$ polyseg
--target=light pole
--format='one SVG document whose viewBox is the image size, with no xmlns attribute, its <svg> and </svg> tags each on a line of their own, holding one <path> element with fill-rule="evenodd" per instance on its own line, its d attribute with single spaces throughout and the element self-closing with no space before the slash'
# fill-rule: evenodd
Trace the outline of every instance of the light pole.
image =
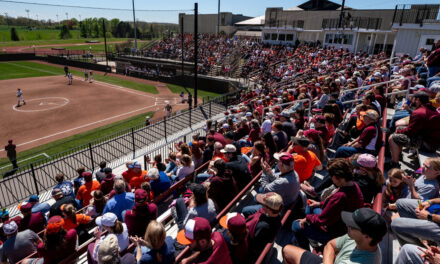
<svg viewBox="0 0 440 264">
<path fill-rule="evenodd" d="M 29 11 L 31 10 L 27 9 L 25 11 L 27 12 L 28 20 L 28 27 L 30 27 L 30 22 Z"/>
<path fill-rule="evenodd" d="M 5 13 L 6 21 L 9 29 L 9 25 L 8 14 L 6 11 Z"/>
<path fill-rule="evenodd" d="M 80 23 L 82 20 L 81 19 L 81 15 L 79 15 L 79 19 Z"/>
<path fill-rule="evenodd" d="M 220 32 L 220 0 L 218 0 L 218 18 L 217 25 L 218 23 L 217 27 L 218 25 L 217 30 L 217 34 L 221 33 Z"/>
<path fill-rule="evenodd" d="M 56 14 L 57 20 L 58 25 L 59 23 L 59 16 L 60 15 Z"/>
<path fill-rule="evenodd" d="M 36 21 L 38 27 L 39 22 L 38 24 L 39 19 L 38 18 L 38 14 L 36 14 L 37 23 Z"/>
<path fill-rule="evenodd" d="M 135 9 L 134 0 L 132 0 L 133 17 L 134 25 L 134 40 L 135 38 L 134 46 L 137 51 L 137 33 L 136 24 L 135 13 Z"/>
</svg>

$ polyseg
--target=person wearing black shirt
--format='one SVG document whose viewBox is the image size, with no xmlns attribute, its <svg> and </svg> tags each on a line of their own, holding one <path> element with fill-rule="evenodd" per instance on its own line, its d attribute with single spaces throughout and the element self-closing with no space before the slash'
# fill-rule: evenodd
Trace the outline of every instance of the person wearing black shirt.
<svg viewBox="0 0 440 264">
<path fill-rule="evenodd" d="M 225 154 L 225 157 L 229 160 L 226 165 L 226 168 L 231 170 L 234 178 L 237 184 L 238 190 L 240 191 L 251 181 L 252 177 L 248 167 L 248 163 L 246 161 L 241 155 L 237 155 L 237 150 L 235 146 L 231 144 L 227 144 L 224 149 L 220 151 Z"/>
<path fill-rule="evenodd" d="M 49 216 L 52 217 L 56 215 L 62 216 L 61 206 L 65 204 L 72 204 L 76 209 L 80 209 L 74 197 L 69 195 L 70 196 L 63 196 L 62 190 L 58 188 L 54 188 L 52 192 L 52 196 L 55 200 L 55 203 L 50 207 Z"/>
</svg>

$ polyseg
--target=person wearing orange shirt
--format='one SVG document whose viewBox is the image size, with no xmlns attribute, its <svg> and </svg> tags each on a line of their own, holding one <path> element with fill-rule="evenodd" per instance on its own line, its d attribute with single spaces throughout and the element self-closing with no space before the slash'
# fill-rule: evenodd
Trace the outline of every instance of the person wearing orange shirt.
<svg viewBox="0 0 440 264">
<path fill-rule="evenodd" d="M 150 180 L 147 176 L 147 171 L 145 170 L 140 170 L 141 172 L 141 174 L 132 177 L 129 183 L 132 189 L 136 189 L 134 190 L 141 188 L 141 184 L 144 182 L 149 182 Z"/>
<path fill-rule="evenodd" d="M 228 159 L 226 158 L 224 153 L 220 152 L 223 148 L 223 145 L 219 142 L 215 142 L 214 145 L 214 151 L 212 161 L 214 161 L 220 158 L 221 159 L 222 159 L 226 162 L 228 162 Z"/>
<path fill-rule="evenodd" d="M 318 171 L 323 169 L 321 162 L 315 154 L 307 148 L 310 143 L 309 139 L 305 137 L 293 137 L 292 140 L 292 145 L 288 149 L 288 153 L 296 152 L 296 155 L 294 155 L 295 164 L 295 168 L 294 168 L 298 175 L 301 183 L 309 179 L 312 175 L 314 170 Z"/>
<path fill-rule="evenodd" d="M 75 229 L 78 235 L 78 241 L 80 245 L 85 242 L 92 237 L 84 226 L 90 223 L 92 219 L 91 217 L 83 214 L 76 214 L 76 210 L 72 204 L 65 204 L 61 206 L 61 209 L 64 221 L 62 228 L 66 230 L 67 231 L 74 229 Z"/>
<path fill-rule="evenodd" d="M 85 184 L 81 185 L 79 189 L 78 190 L 76 198 L 77 200 L 81 201 L 83 207 L 89 205 L 90 201 L 92 198 L 91 192 L 95 190 L 100 190 L 100 184 L 97 180 L 93 180 L 92 175 L 92 173 L 87 171 L 82 173 L 82 177 L 84 178 L 85 182 Z"/>
</svg>

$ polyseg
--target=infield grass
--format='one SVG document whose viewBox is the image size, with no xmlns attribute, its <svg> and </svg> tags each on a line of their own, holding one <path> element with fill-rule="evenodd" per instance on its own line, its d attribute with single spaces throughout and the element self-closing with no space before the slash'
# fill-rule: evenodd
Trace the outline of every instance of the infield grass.
<svg viewBox="0 0 440 264">
<path fill-rule="evenodd" d="M 30 77 L 49 76 L 60 75 L 64 75 L 64 68 L 39 63 L 26 61 L 15 61 L 13 62 L 0 62 L 0 69 L 7 69 L 7 71 L 0 71 L 0 80 L 12 79 Z M 158 91 L 155 86 L 142 83 L 138 83 L 133 81 L 128 80 L 124 80 L 116 77 L 110 76 L 106 76 L 95 74 L 94 76 L 95 80 L 107 83 L 129 88 L 145 92 L 154 94 L 158 94 Z M 71 73 L 75 76 L 83 77 L 84 76 L 83 72 L 70 69 Z"/>
<path fill-rule="evenodd" d="M 198 96 L 199 100 L 201 97 L 203 101 L 208 99 L 208 97 L 211 98 L 211 99 L 221 95 L 222 94 L 206 91 L 199 89 L 198 90 Z M 183 91 L 185 94 L 185 99 L 189 98 L 188 97 L 188 94 L 184 87 L 182 86 L 177 85 L 173 84 L 166 84 L 167 86 L 171 91 L 172 92 L 176 94 L 180 94 Z M 194 89 L 192 88 L 187 88 L 189 87 L 185 88 L 194 96 Z"/>
</svg>

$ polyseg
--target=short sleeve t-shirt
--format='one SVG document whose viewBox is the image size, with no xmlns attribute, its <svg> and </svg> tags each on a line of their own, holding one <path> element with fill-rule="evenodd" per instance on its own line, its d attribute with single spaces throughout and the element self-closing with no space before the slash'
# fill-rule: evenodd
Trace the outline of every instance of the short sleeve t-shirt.
<svg viewBox="0 0 440 264">
<path fill-rule="evenodd" d="M 312 174 L 315 167 L 321 165 L 321 163 L 317 156 L 312 152 L 312 151 L 308 150 L 306 152 L 296 155 L 294 155 L 295 166 L 294 167 L 295 170 L 298 174 L 300 181 L 301 182 L 303 182 L 311 177 Z"/>
<path fill-rule="evenodd" d="M 426 200 L 438 197 L 439 189 L 439 185 L 437 180 L 436 179 L 432 180 L 426 180 L 424 176 L 422 175 L 415 181 L 414 185 L 415 189 L 421 198 L 422 200 Z M 411 192 L 408 192 L 406 199 L 407 198 L 412 198 L 411 196 Z"/>
<path fill-rule="evenodd" d="M 65 218 L 63 227 L 65 230 L 69 230 L 74 229 L 80 225 L 81 224 L 87 224 L 91 221 L 91 217 L 86 215 L 80 214 L 76 214 L 76 223 L 75 223 L 69 218 Z"/>
<path fill-rule="evenodd" d="M 37 250 L 36 244 L 40 239 L 36 233 L 28 229 L 24 231 L 20 232 L 15 236 L 10 238 L 4 242 L 2 251 L 1 252 L 0 260 L 4 262 L 9 259 L 9 263 L 16 263 L 31 254 Z"/>
<path fill-rule="evenodd" d="M 99 190 L 100 188 L 100 184 L 98 181 L 94 180 L 90 182 L 87 182 L 79 188 L 77 195 L 77 199 L 82 201 L 82 205 L 85 206 L 89 205 L 90 201 L 93 197 L 92 198 L 91 192 L 95 190 Z"/>
<path fill-rule="evenodd" d="M 376 251 L 374 252 L 367 251 L 361 250 L 356 249 L 356 245 L 355 241 L 346 234 L 346 235 L 336 238 L 336 249 L 339 251 L 335 259 L 334 263 L 343 264 L 361 264 L 380 263 L 382 258 L 380 249 L 378 246 Z"/>
</svg>

